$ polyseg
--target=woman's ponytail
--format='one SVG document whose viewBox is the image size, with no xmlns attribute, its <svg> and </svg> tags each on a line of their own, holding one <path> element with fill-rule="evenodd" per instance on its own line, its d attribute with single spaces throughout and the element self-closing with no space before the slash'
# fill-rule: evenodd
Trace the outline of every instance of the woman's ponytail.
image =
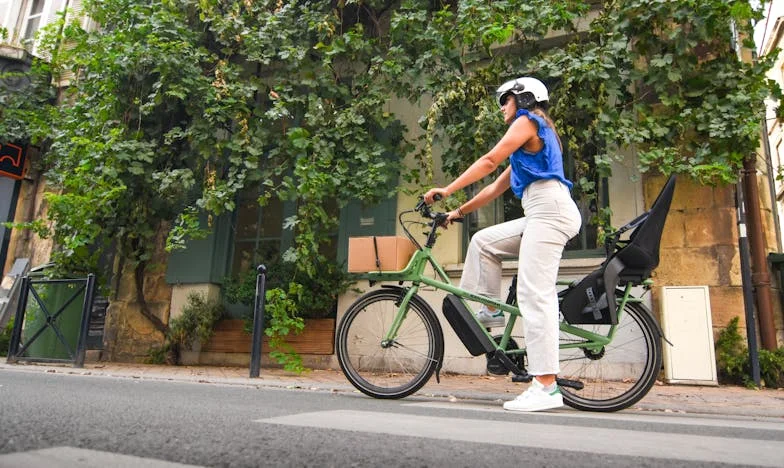
<svg viewBox="0 0 784 468">
<path fill-rule="evenodd" d="M 558 141 L 562 154 L 563 152 L 563 146 L 560 137 L 552 120 L 545 110 L 545 108 L 538 104 L 531 112 L 543 118 L 548 125 L 554 133 Z"/>
</svg>

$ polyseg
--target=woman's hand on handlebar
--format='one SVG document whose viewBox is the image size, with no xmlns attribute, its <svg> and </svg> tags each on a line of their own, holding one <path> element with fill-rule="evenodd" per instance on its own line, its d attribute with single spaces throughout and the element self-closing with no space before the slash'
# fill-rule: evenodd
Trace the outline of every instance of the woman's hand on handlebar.
<svg viewBox="0 0 784 468">
<path fill-rule="evenodd" d="M 440 226 L 447 230 L 449 225 L 455 222 L 463 222 L 463 218 L 458 210 L 454 210 L 447 213 L 441 215 L 441 220 Z"/>
<path fill-rule="evenodd" d="M 449 212 L 448 211 L 446 221 L 444 222 L 443 227 L 446 228 L 451 224 L 455 222 L 461 222 L 463 221 L 463 217 L 459 212 L 458 210 L 453 210 Z"/>
<path fill-rule="evenodd" d="M 430 205 L 436 201 L 445 198 L 449 196 L 449 194 L 445 188 L 433 188 L 424 194 L 423 198 L 426 203 Z"/>
</svg>

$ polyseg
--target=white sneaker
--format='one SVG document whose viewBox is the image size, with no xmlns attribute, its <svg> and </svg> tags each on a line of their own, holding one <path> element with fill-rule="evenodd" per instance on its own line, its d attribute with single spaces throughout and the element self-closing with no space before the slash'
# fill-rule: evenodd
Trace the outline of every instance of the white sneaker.
<svg viewBox="0 0 784 468">
<path fill-rule="evenodd" d="M 505 320 L 503 312 L 499 311 L 492 311 L 488 310 L 485 306 L 482 306 L 476 314 L 477 319 L 481 325 L 487 328 L 498 327 L 503 327 L 505 324 Z"/>
<path fill-rule="evenodd" d="M 513 400 L 505 402 L 502 407 L 506 410 L 528 412 L 539 411 L 558 408 L 564 406 L 562 394 L 556 384 L 554 390 L 550 392 L 545 391 L 545 386 L 539 382 L 535 377 L 527 390 Z"/>
</svg>

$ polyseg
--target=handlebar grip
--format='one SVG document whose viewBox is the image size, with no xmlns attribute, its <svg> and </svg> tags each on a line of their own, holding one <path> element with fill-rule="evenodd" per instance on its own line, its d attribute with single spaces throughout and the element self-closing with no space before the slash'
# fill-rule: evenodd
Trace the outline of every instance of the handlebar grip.
<svg viewBox="0 0 784 468">
<path fill-rule="evenodd" d="M 420 211 L 423 207 L 427 205 L 425 201 L 422 196 L 419 197 L 419 201 L 415 207 L 415 211 Z M 435 201 L 439 201 L 443 198 L 441 195 L 437 194 L 433 196 L 434 200 Z"/>
</svg>

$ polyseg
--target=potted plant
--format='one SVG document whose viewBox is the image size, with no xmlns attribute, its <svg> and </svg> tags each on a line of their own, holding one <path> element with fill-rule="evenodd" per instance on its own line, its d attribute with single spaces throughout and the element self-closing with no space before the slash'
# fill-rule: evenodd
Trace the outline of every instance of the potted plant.
<svg viewBox="0 0 784 468">
<path fill-rule="evenodd" d="M 309 343 L 308 349 L 318 349 L 320 353 L 331 354 L 338 296 L 347 290 L 351 284 L 349 275 L 336 262 L 323 262 L 317 266 L 318 277 L 313 278 L 298 269 L 294 263 L 278 260 L 267 265 L 265 313 L 265 334 L 269 339 L 270 356 L 286 368 L 295 368 L 301 360 L 297 354 L 297 347 L 304 343 Z M 224 297 L 228 303 L 245 305 L 247 312 L 244 320 L 246 332 L 251 333 L 253 305 L 255 297 L 256 275 L 255 269 L 225 280 L 223 287 Z M 315 339 L 308 336 L 310 331 L 314 331 Z M 324 343 L 314 343 L 313 340 L 320 340 Z"/>
<path fill-rule="evenodd" d="M 192 293 L 187 297 L 187 302 L 180 315 L 170 320 L 167 328 L 165 342 L 162 348 L 157 348 L 150 351 L 150 363 L 164 363 L 172 365 L 180 365 L 182 352 L 195 346 L 207 342 L 212 335 L 216 323 L 225 316 L 225 308 L 220 300 L 207 300 L 203 294 Z"/>
</svg>

